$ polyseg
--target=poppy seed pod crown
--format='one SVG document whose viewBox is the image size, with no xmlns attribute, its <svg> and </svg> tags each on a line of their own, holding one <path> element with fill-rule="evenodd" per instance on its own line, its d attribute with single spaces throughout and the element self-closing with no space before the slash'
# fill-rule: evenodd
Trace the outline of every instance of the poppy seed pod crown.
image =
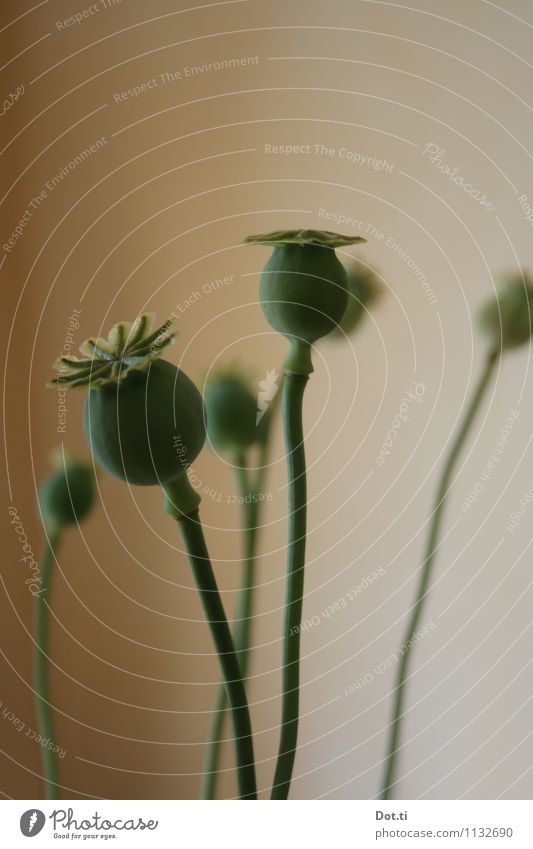
<svg viewBox="0 0 533 849">
<path fill-rule="evenodd" d="M 506 280 L 500 292 L 481 309 L 478 320 L 481 329 L 489 339 L 494 350 L 504 350 L 522 345 L 530 340 L 533 332 L 533 283 L 530 277 L 526 273 L 513 276 Z"/>
<path fill-rule="evenodd" d="M 244 377 L 235 372 L 227 372 L 215 376 L 209 381 L 205 397 L 205 402 L 207 421 L 207 432 L 209 440 L 216 450 L 236 454 L 240 454 L 257 441 L 258 435 L 256 424 L 257 402 L 247 385 Z"/>
<path fill-rule="evenodd" d="M 94 503 L 95 495 L 95 476 L 92 467 L 77 458 L 67 455 L 63 458 L 58 456 L 54 459 L 55 471 L 44 480 L 39 489 L 38 498 L 45 525 L 50 531 L 59 530 L 82 521 L 90 511 Z"/>
<path fill-rule="evenodd" d="M 62 357 L 55 365 L 60 374 L 52 382 L 75 386 L 89 386 L 89 392 L 84 411 L 84 424 L 86 436 L 96 460 L 113 475 L 132 484 L 145 485 L 162 485 L 181 477 L 200 452 L 205 440 L 204 410 L 201 395 L 188 377 L 172 364 L 159 358 L 161 351 L 173 341 L 169 321 L 155 332 L 150 332 L 153 316 L 146 314 L 133 323 L 119 323 L 112 328 L 107 339 L 89 339 L 79 348 L 85 358 Z"/>
<path fill-rule="evenodd" d="M 267 234 L 248 237 L 245 243 L 271 245 L 274 250 L 263 271 L 260 283 L 260 300 L 265 317 L 274 329 L 291 341 L 291 352 L 286 363 L 287 369 L 308 375 L 312 370 L 310 347 L 315 341 L 331 332 L 341 321 L 348 305 L 347 275 L 344 267 L 335 254 L 335 248 L 364 242 L 364 238 L 343 236 L 325 231 L 300 230 L 296 231 L 278 231 Z"/>
</svg>

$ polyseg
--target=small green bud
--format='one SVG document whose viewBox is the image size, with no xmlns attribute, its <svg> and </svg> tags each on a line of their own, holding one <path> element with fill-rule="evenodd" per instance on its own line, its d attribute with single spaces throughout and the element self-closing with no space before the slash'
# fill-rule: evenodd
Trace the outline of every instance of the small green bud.
<svg viewBox="0 0 533 849">
<path fill-rule="evenodd" d="M 273 246 L 274 250 L 263 271 L 260 283 L 260 300 L 265 317 L 274 329 L 290 340 L 293 349 L 286 363 L 287 368 L 305 374 L 311 373 L 310 345 L 336 328 L 342 319 L 348 305 L 348 286 L 346 270 L 335 254 L 335 248 L 364 241 L 361 237 L 346 237 L 324 231 L 301 230 L 297 231 L 278 231 L 273 233 L 248 237 L 245 242 Z"/>
<path fill-rule="evenodd" d="M 257 408 L 257 402 L 247 385 L 243 377 L 236 373 L 228 373 L 215 376 L 209 381 L 205 397 L 208 439 L 216 450 L 233 454 L 240 454 L 257 441 L 258 437 L 258 430 L 256 426 Z"/>
<path fill-rule="evenodd" d="M 64 459 L 60 458 L 55 462 L 56 471 L 44 480 L 39 490 L 39 503 L 45 524 L 47 528 L 58 530 L 82 521 L 90 511 L 94 503 L 95 497 L 95 475 L 92 467 L 78 459 L 67 455 Z"/>
<path fill-rule="evenodd" d="M 502 351 L 519 346 L 530 341 L 533 330 L 533 283 L 530 277 L 526 273 L 513 276 L 507 279 L 498 294 L 489 301 L 480 311 L 478 318 L 478 322 L 481 329 L 488 338 L 493 349 Z"/>
<path fill-rule="evenodd" d="M 379 299 L 382 293 L 382 289 L 375 273 L 357 261 L 353 261 L 347 268 L 348 291 L 349 295 L 348 306 L 337 330 L 338 335 L 350 335 L 360 323 L 366 313 L 369 306 Z"/>
<path fill-rule="evenodd" d="M 107 340 L 90 339 L 80 347 L 85 359 L 63 358 L 55 365 L 60 375 L 53 382 L 76 386 L 90 386 L 84 410 L 85 433 L 93 455 L 102 467 L 118 478 L 139 485 L 163 485 L 186 473 L 186 469 L 197 457 L 205 441 L 204 407 L 200 393 L 185 373 L 170 363 L 159 358 L 162 349 L 172 342 L 168 324 L 150 333 L 151 316 L 145 315 L 133 323 L 120 323 L 111 330 Z"/>
</svg>

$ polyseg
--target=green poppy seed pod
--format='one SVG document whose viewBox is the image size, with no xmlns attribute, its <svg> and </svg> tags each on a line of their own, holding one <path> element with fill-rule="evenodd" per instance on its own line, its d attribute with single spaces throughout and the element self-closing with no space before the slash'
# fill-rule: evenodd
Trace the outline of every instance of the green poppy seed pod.
<svg viewBox="0 0 533 849">
<path fill-rule="evenodd" d="M 90 511 L 94 503 L 95 497 L 95 476 L 93 468 L 82 461 L 72 457 L 67 456 L 56 463 L 56 471 L 44 480 L 39 490 L 39 504 L 46 527 L 50 530 L 59 530 L 82 521 Z"/>
<path fill-rule="evenodd" d="M 286 362 L 287 369 L 301 374 L 310 374 L 312 370 L 309 346 L 335 329 L 342 319 L 348 305 L 348 284 L 345 268 L 335 255 L 335 248 L 364 241 L 361 237 L 346 237 L 324 231 L 300 230 L 296 231 L 279 231 L 268 234 L 248 237 L 245 242 L 273 246 L 274 250 L 263 271 L 260 283 L 260 300 L 265 317 L 272 327 L 291 342 L 291 352 Z"/>
<path fill-rule="evenodd" d="M 66 357 L 55 363 L 60 375 L 53 382 L 90 387 L 84 410 L 84 425 L 86 436 L 94 456 L 102 467 L 118 478 L 137 485 L 164 485 L 186 476 L 186 470 L 198 455 L 205 441 L 204 407 L 200 393 L 185 373 L 169 362 L 159 359 L 162 349 L 173 341 L 168 323 L 154 332 L 150 332 L 151 316 L 143 315 L 135 323 L 120 323 L 112 329 L 107 339 L 90 339 L 80 347 L 85 359 Z"/>
<path fill-rule="evenodd" d="M 376 274 L 359 262 L 354 261 L 347 268 L 348 291 L 349 295 L 348 305 L 343 317 L 336 331 L 338 335 L 349 335 L 356 329 L 363 318 L 369 306 L 375 302 L 381 295 L 381 289 Z"/>
<path fill-rule="evenodd" d="M 480 311 L 478 318 L 478 322 L 481 329 L 488 338 L 492 348 L 501 351 L 519 346 L 530 341 L 533 329 L 533 284 L 530 277 L 526 274 L 518 274 L 507 279 L 499 293 L 487 303 Z"/>
<path fill-rule="evenodd" d="M 148 371 L 130 374 L 125 382 L 91 389 L 84 406 L 84 427 L 86 436 L 94 456 L 101 466 L 115 476 L 131 484 L 144 485 L 161 485 L 181 476 L 197 457 L 205 441 L 204 411 L 201 395 L 186 374 L 167 361 L 159 360 L 152 363 Z"/>
<path fill-rule="evenodd" d="M 209 440 L 215 449 L 224 452 L 234 454 L 240 454 L 257 441 L 258 436 L 256 424 L 257 408 L 257 403 L 242 377 L 236 374 L 223 374 L 212 378 L 208 385 L 205 397 L 205 402 L 207 421 L 207 431 Z"/>
</svg>

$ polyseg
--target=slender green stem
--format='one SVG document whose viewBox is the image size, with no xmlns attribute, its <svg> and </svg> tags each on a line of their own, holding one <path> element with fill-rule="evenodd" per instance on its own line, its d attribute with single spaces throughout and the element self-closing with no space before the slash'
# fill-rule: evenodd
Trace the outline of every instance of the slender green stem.
<svg viewBox="0 0 533 849">
<path fill-rule="evenodd" d="M 257 493 L 251 489 L 248 478 L 245 458 L 241 455 L 237 460 L 236 471 L 240 495 L 244 498 L 252 496 L 251 500 L 243 501 L 244 513 L 244 567 L 240 594 L 235 617 L 234 640 L 242 676 L 246 681 L 249 654 L 255 580 L 255 560 L 259 502 L 252 499 Z M 202 799 L 215 799 L 218 772 L 220 764 L 224 718 L 227 706 L 226 688 L 222 685 L 218 691 L 211 725 L 204 771 Z"/>
<path fill-rule="evenodd" d="M 53 568 L 55 561 L 55 553 L 59 544 L 60 534 L 59 530 L 48 531 L 48 541 L 42 557 L 41 568 L 41 583 L 39 594 L 35 596 L 36 610 L 36 629 L 34 659 L 34 673 L 38 732 L 43 741 L 48 740 L 53 744 L 54 739 L 52 714 L 50 705 L 48 656 L 49 648 L 49 614 L 48 607 L 52 584 Z M 45 799 L 58 799 L 57 764 L 56 757 L 51 748 L 41 745 L 41 751 L 45 792 Z"/>
<path fill-rule="evenodd" d="M 217 651 L 224 679 L 234 727 L 237 763 L 239 791 L 241 799 L 256 799 L 257 795 L 252 733 L 249 710 L 242 676 L 232 637 L 208 553 L 197 508 L 190 513 L 181 515 L 178 519 L 192 570 Z"/>
<path fill-rule="evenodd" d="M 397 673 L 393 710 L 393 717 L 389 729 L 389 738 L 384 778 L 380 798 L 385 799 L 391 798 L 395 783 L 400 736 L 404 707 L 405 692 L 412 650 L 423 609 L 429 590 L 433 564 L 437 550 L 444 508 L 456 462 L 459 456 L 490 381 L 499 353 L 491 351 L 486 360 L 485 365 L 461 426 L 452 444 L 439 484 L 432 514 L 426 551 L 419 579 L 415 603 L 412 609 L 401 650 L 402 654 Z"/>
<path fill-rule="evenodd" d="M 284 430 L 288 469 L 289 497 L 289 528 L 287 562 L 287 585 L 283 641 L 282 704 L 281 731 L 278 755 L 271 798 L 277 800 L 288 798 L 297 744 L 299 703 L 300 630 L 303 600 L 306 533 L 306 473 L 302 418 L 303 397 L 308 376 L 287 370 L 285 374 L 282 403 Z"/>
<path fill-rule="evenodd" d="M 244 567 L 242 588 L 236 613 L 235 642 L 243 679 L 247 677 L 250 648 L 253 605 L 253 592 L 255 584 L 255 559 L 258 525 L 258 514 L 259 500 L 254 500 L 259 494 L 258 490 L 250 487 L 248 476 L 246 471 L 244 458 L 240 458 L 237 468 L 237 475 L 241 492 L 244 498 L 251 497 L 250 501 L 244 501 L 244 528 L 245 544 Z"/>
</svg>

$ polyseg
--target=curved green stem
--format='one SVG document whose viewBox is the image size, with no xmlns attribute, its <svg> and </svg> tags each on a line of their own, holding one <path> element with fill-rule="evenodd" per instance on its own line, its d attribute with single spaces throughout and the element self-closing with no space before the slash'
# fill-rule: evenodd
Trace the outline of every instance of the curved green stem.
<svg viewBox="0 0 533 849">
<path fill-rule="evenodd" d="M 402 656 L 398 668 L 396 682 L 392 721 L 390 727 L 385 772 L 380 798 L 390 799 L 395 784 L 400 734 L 404 708 L 405 691 L 413 643 L 429 589 L 433 565 L 437 549 L 444 508 L 456 462 L 464 444 L 491 378 L 499 353 L 491 352 L 488 356 L 479 381 L 471 400 L 462 424 L 452 444 L 441 478 L 437 492 L 430 525 L 429 535 L 415 601 L 404 637 L 401 649 Z"/>
<path fill-rule="evenodd" d="M 252 733 L 249 710 L 242 676 L 237 655 L 208 553 L 197 507 L 193 512 L 179 515 L 178 519 L 191 566 L 202 603 L 218 654 L 234 725 L 239 791 L 240 799 L 257 799 L 257 794 Z"/>
<path fill-rule="evenodd" d="M 285 374 L 282 403 L 285 441 L 288 467 L 289 497 L 289 527 L 287 569 L 287 584 L 283 642 L 282 703 L 281 732 L 278 755 L 271 798 L 277 800 L 288 798 L 297 744 L 299 705 L 300 630 L 303 600 L 306 532 L 306 474 L 302 418 L 303 397 L 308 375 L 297 374 L 287 370 Z"/>
<path fill-rule="evenodd" d="M 237 458 L 236 473 L 239 485 L 240 496 L 253 496 L 251 501 L 244 501 L 244 528 L 245 542 L 243 575 L 240 594 L 235 617 L 234 641 L 243 680 L 247 677 L 253 607 L 253 592 L 255 584 L 255 558 L 258 518 L 258 501 L 252 499 L 257 494 L 249 484 L 244 457 Z M 202 791 L 202 799 L 215 799 L 221 751 L 224 720 L 227 703 L 226 691 L 223 685 L 218 690 L 211 726 L 207 748 Z"/>
<path fill-rule="evenodd" d="M 39 593 L 36 597 L 36 629 L 34 659 L 34 671 L 37 723 L 39 734 L 43 741 L 48 740 L 53 741 L 53 724 L 50 703 L 48 653 L 49 623 L 48 606 L 52 582 L 53 568 L 55 561 L 55 553 L 59 544 L 60 536 L 60 530 L 49 531 L 48 541 L 41 561 L 41 585 Z M 45 790 L 45 799 L 58 799 L 57 770 L 57 764 L 56 757 L 51 748 L 41 746 L 41 752 Z"/>
</svg>

